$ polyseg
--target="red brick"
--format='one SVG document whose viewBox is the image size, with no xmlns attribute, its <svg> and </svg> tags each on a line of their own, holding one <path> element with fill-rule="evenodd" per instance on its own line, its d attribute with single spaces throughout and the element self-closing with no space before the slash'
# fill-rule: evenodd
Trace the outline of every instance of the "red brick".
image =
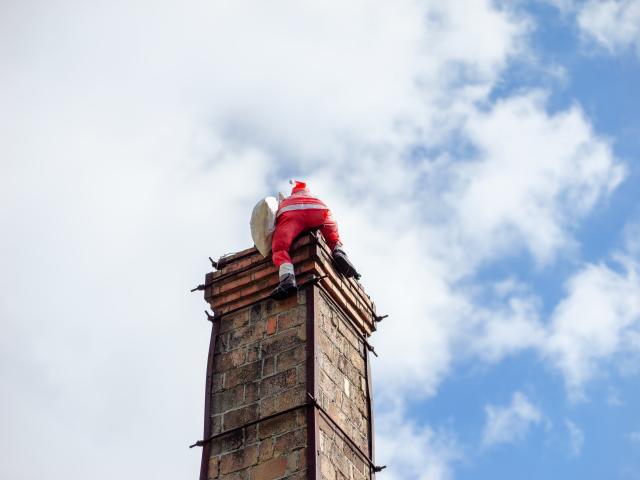
<svg viewBox="0 0 640 480">
<path fill-rule="evenodd" d="M 249 310 L 249 319 L 250 323 L 255 323 L 262 320 L 263 310 L 263 303 L 257 303 L 259 304 L 252 305 Z"/>
<path fill-rule="evenodd" d="M 264 421 L 259 424 L 259 437 L 261 440 L 272 436 L 278 435 L 293 429 L 296 428 L 299 423 L 297 420 L 295 412 L 292 412 L 287 414 L 272 418 Z"/>
<path fill-rule="evenodd" d="M 305 469 L 301 470 L 300 472 L 300 470 L 290 475 L 288 475 L 282 480 L 308 480 L 308 478 L 307 473 Z"/>
<path fill-rule="evenodd" d="M 227 350 L 232 350 L 255 342 L 261 339 L 264 334 L 264 326 L 258 323 L 230 331 L 229 338 L 227 345 Z"/>
<path fill-rule="evenodd" d="M 214 356 L 215 371 L 219 373 L 239 366 L 245 363 L 246 359 L 246 348 L 238 348 L 240 349 L 233 350 L 227 353 L 221 353 Z"/>
<path fill-rule="evenodd" d="M 301 364 L 296 368 L 297 372 L 297 379 L 298 383 L 306 383 L 307 379 L 307 375 L 306 364 Z"/>
<path fill-rule="evenodd" d="M 250 282 L 250 275 L 241 275 L 237 276 L 233 276 L 225 280 L 220 283 L 220 292 L 227 292 Z"/>
<path fill-rule="evenodd" d="M 239 296 L 236 298 L 241 298 L 250 296 L 258 292 L 262 288 L 259 283 L 254 282 L 243 287 L 242 288 L 238 293 Z"/>
<path fill-rule="evenodd" d="M 286 474 L 287 464 L 287 457 L 276 457 L 252 468 L 251 473 L 251 480 L 273 480 L 281 477 Z"/>
<path fill-rule="evenodd" d="M 297 425 L 299 426 L 306 425 L 307 419 L 306 409 L 300 409 L 296 411 L 296 417 Z"/>
<path fill-rule="evenodd" d="M 306 330 L 302 331 L 299 329 L 291 329 L 266 338 L 262 343 L 262 351 L 264 355 L 269 355 L 276 354 L 302 343 L 305 341 L 306 334 Z"/>
<path fill-rule="evenodd" d="M 248 404 L 248 403 L 252 403 L 258 401 L 258 384 L 255 382 L 251 383 L 244 384 L 244 402 Z"/>
<path fill-rule="evenodd" d="M 253 297 L 265 298 L 269 297 L 270 292 L 278 285 L 279 281 L 275 276 L 270 276 L 254 282 L 255 291 L 251 293 Z"/>
<path fill-rule="evenodd" d="M 247 469 L 245 469 L 228 474 L 219 477 L 219 480 L 249 480 L 249 476 L 250 472 L 248 467 Z"/>
<path fill-rule="evenodd" d="M 276 310 L 278 306 L 277 302 L 273 299 L 269 299 L 264 303 L 264 307 L 265 313 L 271 315 L 271 314 L 275 314 L 279 313 Z"/>
<path fill-rule="evenodd" d="M 276 438 L 274 448 L 274 456 L 282 455 L 306 445 L 306 428 L 301 428 L 296 430 L 286 433 Z"/>
<path fill-rule="evenodd" d="M 243 405 L 245 397 L 245 385 L 239 385 L 234 388 L 217 393 L 212 396 L 212 409 L 213 413 L 222 413 L 228 410 L 236 408 Z"/>
<path fill-rule="evenodd" d="M 240 299 L 246 296 L 240 291 L 233 292 L 223 293 L 218 294 L 216 298 L 219 300 L 217 302 L 220 307 L 221 306 Z M 214 311 L 220 310 L 220 308 L 213 307 Z"/>
<path fill-rule="evenodd" d="M 300 459 L 301 449 L 290 453 L 286 455 L 287 461 L 287 465 L 286 469 L 287 473 L 291 473 L 296 471 L 299 469 Z"/>
<path fill-rule="evenodd" d="M 276 364 L 278 372 L 283 371 L 298 365 L 302 363 L 306 360 L 306 347 L 303 343 L 302 345 L 290 349 L 278 354 Z"/>
<path fill-rule="evenodd" d="M 227 332 L 225 333 L 219 334 L 216 339 L 215 346 L 215 354 L 217 354 L 226 351 L 229 337 L 229 333 Z"/>
<path fill-rule="evenodd" d="M 217 455 L 229 452 L 235 450 L 239 449 L 243 444 L 243 432 L 240 430 L 221 436 L 211 441 L 211 455 Z"/>
<path fill-rule="evenodd" d="M 265 398 L 295 386 L 297 382 L 297 372 L 295 368 L 264 378 L 259 384 L 259 391 L 260 398 Z"/>
<path fill-rule="evenodd" d="M 212 415 L 211 418 L 210 429 L 211 427 L 211 434 L 214 435 L 218 434 L 222 432 L 222 415 Z"/>
<path fill-rule="evenodd" d="M 273 457 L 274 447 L 274 438 L 267 438 L 260 442 L 259 449 L 259 463 L 260 463 Z"/>
<path fill-rule="evenodd" d="M 298 293 L 298 304 L 301 305 L 305 305 L 306 303 L 306 291 L 304 290 L 299 290 Z"/>
<path fill-rule="evenodd" d="M 368 470 L 368 465 L 362 460 L 361 456 L 352 451 L 352 456 L 350 457 L 349 458 L 354 467 L 354 469 L 362 475 L 365 475 L 367 468 Z"/>
<path fill-rule="evenodd" d="M 321 458 L 320 467 L 322 478 L 326 478 L 328 480 L 336 480 L 336 472 L 329 458 L 323 455 Z"/>
<path fill-rule="evenodd" d="M 216 392 L 220 391 L 224 389 L 225 376 L 224 372 L 219 374 L 214 374 L 212 375 L 211 386 L 212 392 Z"/>
<path fill-rule="evenodd" d="M 228 412 L 224 414 L 224 429 L 227 430 L 240 426 L 257 419 L 258 417 L 258 404 L 254 403 Z"/>
<path fill-rule="evenodd" d="M 277 325 L 277 317 L 273 315 L 267 319 L 266 326 L 266 331 L 267 335 L 272 335 L 276 333 Z"/>
<path fill-rule="evenodd" d="M 298 302 L 298 300 L 297 295 L 293 295 L 283 300 L 277 302 L 276 310 L 278 310 L 281 312 L 287 310 L 296 306 Z"/>
<path fill-rule="evenodd" d="M 302 448 L 304 449 L 299 450 L 298 456 L 299 455 L 298 469 L 306 469 L 307 465 L 307 447 Z"/>
<path fill-rule="evenodd" d="M 277 318 L 278 326 L 278 331 L 282 331 L 304 323 L 306 319 L 305 312 L 304 308 L 296 308 L 279 314 Z"/>
<path fill-rule="evenodd" d="M 270 276 L 274 278 L 277 282 L 278 278 L 278 271 L 275 266 L 271 265 L 266 265 L 261 268 L 256 269 L 252 275 L 252 281 L 258 281 Z"/>
<path fill-rule="evenodd" d="M 240 252 L 238 252 L 231 256 L 223 258 L 220 267 L 219 273 L 224 274 L 244 268 L 256 263 L 264 259 L 259 253 L 258 251 L 253 248 L 249 248 Z"/>
<path fill-rule="evenodd" d="M 246 326 L 249 322 L 250 314 L 248 310 L 246 310 L 234 314 L 223 316 L 220 321 L 219 329 L 219 333 L 224 333 L 228 331 Z"/>
<path fill-rule="evenodd" d="M 262 362 L 262 376 L 265 377 L 271 375 L 276 372 L 275 371 L 275 356 L 271 356 L 265 357 Z"/>
<path fill-rule="evenodd" d="M 298 302 L 298 298 L 296 294 L 283 300 L 278 301 L 274 300 L 269 300 L 266 304 L 266 310 L 268 314 L 278 314 L 289 310 L 297 306 Z"/>
<path fill-rule="evenodd" d="M 231 388 L 237 385 L 254 381 L 260 378 L 262 367 L 262 361 L 257 361 L 226 372 L 225 384 L 226 388 Z"/>
<path fill-rule="evenodd" d="M 350 464 L 347 459 L 344 455 L 337 454 L 331 458 L 340 473 L 347 479 L 349 479 L 351 471 Z M 340 478 L 340 475 L 337 476 Z"/>
<path fill-rule="evenodd" d="M 362 473 L 354 467 L 353 466 L 351 474 L 351 478 L 354 480 L 367 480 L 367 477 Z"/>
<path fill-rule="evenodd" d="M 246 361 L 249 362 L 253 362 L 257 360 L 261 359 L 262 355 L 261 346 L 259 342 L 257 342 L 247 347 L 247 356 Z"/>
<path fill-rule="evenodd" d="M 245 443 L 250 444 L 255 443 L 257 440 L 257 432 L 258 426 L 259 425 L 255 424 L 249 426 L 244 429 L 244 437 Z"/>
<path fill-rule="evenodd" d="M 291 408 L 306 402 L 306 385 L 300 385 L 300 386 L 284 391 L 276 395 L 261 399 L 261 416 L 265 416 Z"/>
<path fill-rule="evenodd" d="M 219 461 L 217 457 L 213 456 L 209 458 L 207 480 L 213 480 L 218 478 L 219 466 Z"/>
<path fill-rule="evenodd" d="M 256 445 L 252 445 L 242 449 L 223 455 L 220 461 L 220 473 L 224 475 L 239 470 L 249 467 L 256 464 L 258 456 L 258 449 Z"/>
</svg>

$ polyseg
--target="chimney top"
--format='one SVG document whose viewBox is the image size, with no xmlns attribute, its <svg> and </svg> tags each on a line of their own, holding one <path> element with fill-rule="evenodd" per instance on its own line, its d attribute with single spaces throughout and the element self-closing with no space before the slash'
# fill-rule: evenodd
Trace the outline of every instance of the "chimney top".
<svg viewBox="0 0 640 480">
<path fill-rule="evenodd" d="M 291 253 L 298 285 L 302 288 L 311 282 L 315 282 L 327 296 L 351 317 L 364 336 L 369 336 L 376 330 L 375 323 L 376 312 L 374 304 L 359 282 L 353 278 L 348 279 L 338 273 L 334 268 L 330 251 L 322 236 L 315 231 L 310 231 L 298 237 L 292 246 Z M 205 299 L 212 307 L 216 315 L 226 314 L 265 300 L 269 298 L 270 293 L 279 282 L 278 271 L 269 257 L 265 258 L 253 247 L 222 258 L 218 262 L 218 270 L 207 274 L 205 284 Z"/>
</svg>

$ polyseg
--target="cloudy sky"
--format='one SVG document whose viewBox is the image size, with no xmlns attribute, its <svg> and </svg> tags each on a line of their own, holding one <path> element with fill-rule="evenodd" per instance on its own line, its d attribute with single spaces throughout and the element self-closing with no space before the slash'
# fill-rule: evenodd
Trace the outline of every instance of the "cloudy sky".
<svg viewBox="0 0 640 480">
<path fill-rule="evenodd" d="M 196 479 L 200 452 L 186 446 L 201 437 L 205 363 L 209 331 L 201 295 L 188 293 L 210 267 L 207 259 L 251 246 L 248 219 L 257 199 L 287 188 L 288 177 L 303 179 L 335 210 L 346 247 L 385 320 L 371 341 L 381 356 L 374 363 L 378 463 L 388 465 L 379 480 L 512 479 L 640 479 L 640 0 L 477 0 L 227 1 L 4 0 L 0 4 L 0 464 L 0 477 L 8 479 Z"/>
</svg>

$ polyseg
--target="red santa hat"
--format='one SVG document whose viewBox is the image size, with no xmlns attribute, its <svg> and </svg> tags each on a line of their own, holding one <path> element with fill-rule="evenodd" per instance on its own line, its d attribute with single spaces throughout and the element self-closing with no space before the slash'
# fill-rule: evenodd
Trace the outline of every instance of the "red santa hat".
<svg viewBox="0 0 640 480">
<path fill-rule="evenodd" d="M 293 186 L 292 189 L 291 194 L 293 194 L 299 191 L 307 190 L 307 187 L 305 182 L 303 182 L 295 180 L 290 180 L 290 184 Z"/>
</svg>

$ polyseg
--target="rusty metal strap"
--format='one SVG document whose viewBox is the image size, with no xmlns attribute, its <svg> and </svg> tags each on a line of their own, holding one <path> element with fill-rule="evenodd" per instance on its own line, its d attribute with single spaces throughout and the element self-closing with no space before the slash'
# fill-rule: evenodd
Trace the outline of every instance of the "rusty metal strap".
<svg viewBox="0 0 640 480">
<path fill-rule="evenodd" d="M 330 415 L 317 401 L 312 395 L 308 394 L 308 401 L 285 410 L 266 416 L 214 435 L 206 439 L 200 440 L 189 446 L 189 448 L 202 447 L 216 439 L 235 432 L 271 419 L 311 406 L 317 408 L 329 422 L 336 429 L 342 434 L 344 438 L 360 455 L 375 472 L 379 472 L 386 468 L 386 466 L 379 466 L 375 465 L 368 455 L 363 452 L 360 448 Z"/>
<path fill-rule="evenodd" d="M 211 419 L 210 415 L 212 396 L 212 391 L 213 359 L 220 323 L 210 316 L 205 309 L 205 312 L 212 322 L 211 334 L 207 359 L 206 379 L 205 388 L 205 400 L 203 437 L 211 436 Z M 209 449 L 206 445 L 202 451 L 200 474 L 200 480 L 207 480 L 207 473 L 209 458 Z"/>
<path fill-rule="evenodd" d="M 280 416 L 306 407 L 312 406 L 314 404 L 311 402 L 307 402 L 290 408 L 255 420 L 244 424 L 240 426 L 225 431 L 214 435 L 206 439 L 200 440 L 193 444 L 188 447 L 193 448 L 197 446 L 203 446 L 218 438 L 226 435 L 243 429 L 248 427 Z"/>
</svg>

